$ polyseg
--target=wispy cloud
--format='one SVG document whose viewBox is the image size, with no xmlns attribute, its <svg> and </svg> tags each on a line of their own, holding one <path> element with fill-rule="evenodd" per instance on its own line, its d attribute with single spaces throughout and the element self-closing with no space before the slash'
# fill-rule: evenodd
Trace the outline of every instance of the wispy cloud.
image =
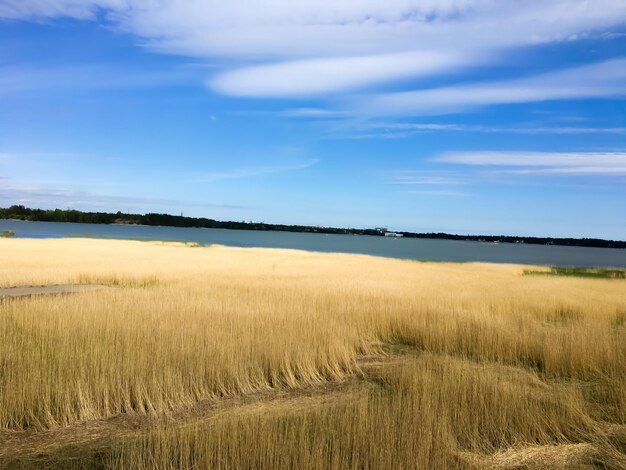
<svg viewBox="0 0 626 470">
<path fill-rule="evenodd" d="M 120 89 L 154 87 L 194 82 L 194 72 L 183 68 L 179 68 L 163 70 L 149 70 L 111 64 L 95 64 L 93 65 L 42 67 L 0 67 L 0 95 L 12 95 L 17 93 L 47 91 L 45 90 L 66 91 L 105 89 Z"/>
<path fill-rule="evenodd" d="M 33 19 L 35 20 L 52 17 L 69 17 L 77 19 L 94 19 L 99 7 L 122 7 L 124 2 L 115 0 L 31 0 L 27 2 L 19 0 L 4 0 L 0 6 L 0 17 L 12 19 Z"/>
<path fill-rule="evenodd" d="M 301 170 L 311 167 L 319 163 L 320 159 L 310 159 L 310 160 L 273 165 L 263 166 L 255 166 L 208 172 L 194 173 L 193 181 L 198 182 L 212 182 L 222 180 L 246 178 L 256 177 Z"/>
<path fill-rule="evenodd" d="M 448 190 L 409 190 L 404 192 L 408 194 L 427 196 L 434 196 L 455 197 L 466 197 L 471 196 L 471 193 L 467 192 Z"/>
<path fill-rule="evenodd" d="M 467 181 L 455 174 L 452 174 L 448 172 L 436 172 L 438 173 L 410 170 L 403 170 L 389 173 L 386 181 L 387 184 L 409 186 L 415 186 L 452 185 L 458 185 L 467 184 Z"/>
<path fill-rule="evenodd" d="M 626 59 L 616 59 L 593 64 L 519 79 L 473 83 L 420 90 L 380 94 L 361 97 L 353 104 L 355 111 L 368 115 L 428 115 L 445 114 L 465 111 L 478 107 L 492 105 L 526 103 L 556 100 L 621 97 L 626 96 Z"/>
<path fill-rule="evenodd" d="M 396 186 L 401 194 L 405 194 L 436 197 L 466 197 L 471 195 L 470 191 L 459 190 L 470 182 L 467 178 L 456 173 L 443 171 L 397 170 L 389 173 L 384 181 L 385 184 Z"/>
<path fill-rule="evenodd" d="M 564 126 L 531 126 L 527 125 L 511 126 L 496 126 L 472 125 L 449 123 L 417 123 L 366 121 L 352 122 L 348 120 L 335 125 L 332 133 L 334 138 L 343 139 L 401 139 L 425 133 L 476 133 L 499 134 L 548 135 L 574 135 L 593 134 L 626 135 L 626 127 L 586 127 Z"/>
<path fill-rule="evenodd" d="M 509 173 L 526 174 L 594 175 L 626 175 L 626 153 L 594 152 L 568 153 L 550 152 L 490 151 L 473 151 L 469 152 L 448 152 L 436 157 L 435 161 L 442 163 L 486 167 L 502 167 Z"/>
<path fill-rule="evenodd" d="M 289 109 L 277 113 L 281 116 L 290 117 L 313 118 L 335 118 L 339 116 L 345 115 L 345 113 L 338 110 L 334 110 L 322 108 L 308 107 L 304 108 L 299 108 Z"/>
<path fill-rule="evenodd" d="M 213 204 L 205 204 L 181 200 L 157 198 L 134 196 L 123 196 L 102 194 L 86 191 L 59 189 L 42 186 L 26 185 L 16 185 L 8 187 L 0 187 L 0 206 L 19 204 L 40 207 L 61 207 L 90 208 L 94 209 L 115 207 L 119 210 L 125 210 L 129 207 L 144 210 L 162 210 L 163 207 L 174 206 L 181 208 L 191 207 L 213 209 L 230 209 L 234 210 L 248 208 L 245 206 Z"/>
</svg>

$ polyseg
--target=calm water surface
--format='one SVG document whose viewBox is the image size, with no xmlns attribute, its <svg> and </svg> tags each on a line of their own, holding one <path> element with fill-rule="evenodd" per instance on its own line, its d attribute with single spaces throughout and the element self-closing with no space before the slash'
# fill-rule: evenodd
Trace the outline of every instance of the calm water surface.
<svg viewBox="0 0 626 470">
<path fill-rule="evenodd" d="M 590 267 L 626 267 L 626 249 L 593 248 L 480 242 L 425 239 L 391 238 L 367 236 L 280 232 L 269 232 L 237 230 L 164 227 L 113 225 L 106 225 L 0 220 L 0 230 L 12 230 L 19 237 L 42 238 L 77 237 L 92 237 L 193 242 L 207 245 L 214 244 L 242 247 L 288 248 L 324 252 L 356 253 L 404 259 L 463 262 L 468 261 Z"/>
</svg>

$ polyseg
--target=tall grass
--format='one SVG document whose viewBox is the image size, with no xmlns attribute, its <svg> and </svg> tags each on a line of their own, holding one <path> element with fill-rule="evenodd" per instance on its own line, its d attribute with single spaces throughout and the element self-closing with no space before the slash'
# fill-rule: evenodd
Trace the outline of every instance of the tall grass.
<svg viewBox="0 0 626 470">
<path fill-rule="evenodd" d="M 471 468 L 491 465 L 497 453 L 535 446 L 590 444 L 592 450 L 582 456 L 610 468 L 620 466 L 626 431 L 626 282 L 619 280 L 524 276 L 522 267 L 512 265 L 420 263 L 363 256 L 217 247 L 193 248 L 176 244 L 96 240 L 11 240 L 0 240 L 0 286 L 82 283 L 107 284 L 115 288 L 66 296 L 8 300 L 0 303 L 0 434 L 24 431 L 46 434 L 64 426 L 121 415 L 144 417 L 152 424 L 129 438 L 104 433 L 106 452 L 79 447 L 72 461 L 88 467 L 93 465 L 154 468 L 367 467 Z M 203 403 L 219 404 L 230 397 L 292 393 L 356 380 L 367 385 L 318 401 L 302 396 L 181 423 L 180 414 Z M 381 365 L 372 369 L 362 358 L 377 358 Z M 64 445 L 58 441 L 48 457 L 53 458 Z"/>
<path fill-rule="evenodd" d="M 150 468 L 156 463 L 174 468 L 188 468 L 218 465 L 223 468 L 399 468 L 470 468 L 477 466 L 495 451 L 522 443 L 545 444 L 595 441 L 593 422 L 582 410 L 583 406 L 575 393 L 542 383 L 537 377 L 501 366 L 472 364 L 464 361 L 425 354 L 414 361 L 406 361 L 389 371 L 382 371 L 374 377 L 380 385 L 368 394 L 355 394 L 352 399 L 322 406 L 304 401 L 279 407 L 234 412 L 212 421 L 181 428 L 162 428 L 120 445 L 112 453 L 112 462 L 125 467 Z M 620 465 L 620 456 L 608 453 L 600 458 L 607 467 Z"/>
</svg>

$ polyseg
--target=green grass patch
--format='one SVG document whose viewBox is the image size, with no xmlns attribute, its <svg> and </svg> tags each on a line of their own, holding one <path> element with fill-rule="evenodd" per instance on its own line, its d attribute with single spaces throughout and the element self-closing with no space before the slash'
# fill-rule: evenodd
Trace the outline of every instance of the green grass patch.
<svg viewBox="0 0 626 470">
<path fill-rule="evenodd" d="M 523 274 L 526 275 L 562 276 L 571 277 L 592 278 L 603 279 L 626 279 L 626 270 L 618 269 L 585 268 L 561 267 L 552 267 L 547 271 L 541 271 L 529 269 L 524 270 Z"/>
<path fill-rule="evenodd" d="M 0 237 L 5 238 L 12 238 L 16 236 L 16 233 L 12 231 L 8 230 L 3 230 L 1 231 L 0 232 Z"/>
</svg>

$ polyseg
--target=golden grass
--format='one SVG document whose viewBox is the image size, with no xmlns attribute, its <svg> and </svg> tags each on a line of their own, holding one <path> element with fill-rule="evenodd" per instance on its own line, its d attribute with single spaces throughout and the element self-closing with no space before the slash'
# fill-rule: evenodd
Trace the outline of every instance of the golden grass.
<svg viewBox="0 0 626 470">
<path fill-rule="evenodd" d="M 568 466 L 618 468 L 626 463 L 626 280 L 523 276 L 524 267 L 514 265 L 422 263 L 354 255 L 312 253 L 284 250 L 193 247 L 182 244 L 79 239 L 45 240 L 0 239 L 0 286 L 88 283 L 106 284 L 116 288 L 67 296 L 25 298 L 0 302 L 0 438 L 10 435 L 13 448 L 0 449 L 0 465 L 64 465 L 139 468 L 268 468 L 272 467 L 311 468 L 564 468 Z M 120 416 L 141 418 L 135 432 L 115 433 L 115 426 L 66 444 L 59 442 L 42 453 L 36 439 L 61 427 L 79 430 L 82 422 Z M 222 413 L 185 413 L 204 403 L 217 406 L 225 400 L 258 394 L 269 398 L 253 406 L 235 406 Z M 355 380 L 364 386 L 346 387 L 322 400 L 303 393 Z M 280 393 L 295 394 L 290 399 L 269 399 Z"/>
</svg>

